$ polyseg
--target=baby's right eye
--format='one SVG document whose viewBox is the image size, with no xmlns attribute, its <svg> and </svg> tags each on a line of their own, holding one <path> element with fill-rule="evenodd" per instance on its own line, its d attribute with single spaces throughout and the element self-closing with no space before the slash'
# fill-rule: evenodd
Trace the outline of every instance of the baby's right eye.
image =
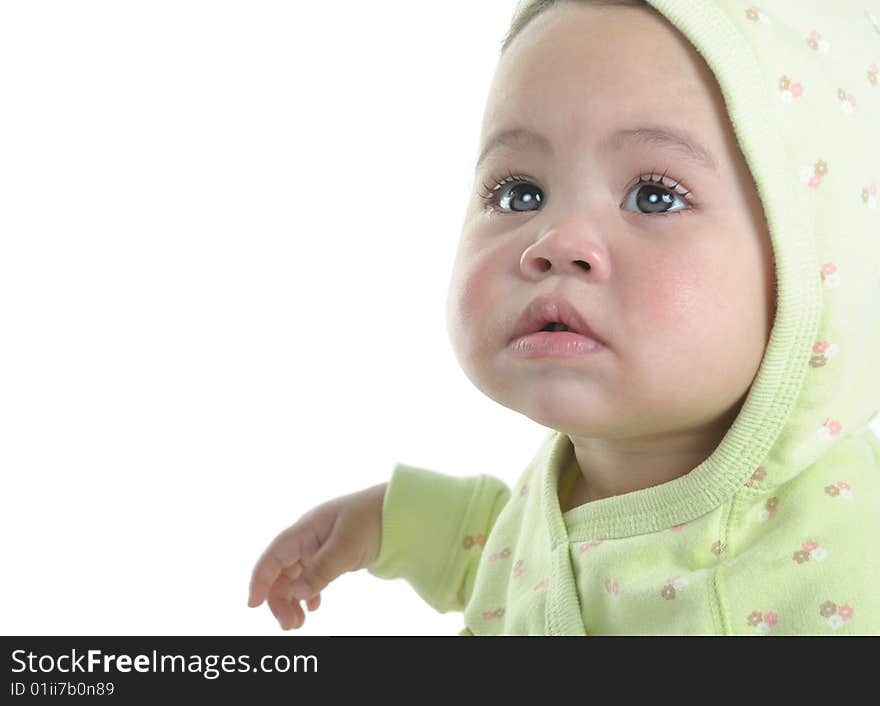
<svg viewBox="0 0 880 706">
<path fill-rule="evenodd" d="M 520 176 L 515 176 L 508 172 L 508 177 L 494 177 L 490 183 L 494 183 L 495 187 L 491 187 L 487 184 L 482 185 L 487 189 L 488 194 L 479 194 L 486 203 L 486 208 L 494 211 L 511 212 L 522 212 L 535 209 L 527 209 L 520 210 L 514 209 L 508 210 L 513 204 L 520 203 L 530 206 L 543 203 L 543 196 L 541 190 L 529 182 L 528 177 Z M 506 188 L 507 184 L 517 184 Z"/>
</svg>

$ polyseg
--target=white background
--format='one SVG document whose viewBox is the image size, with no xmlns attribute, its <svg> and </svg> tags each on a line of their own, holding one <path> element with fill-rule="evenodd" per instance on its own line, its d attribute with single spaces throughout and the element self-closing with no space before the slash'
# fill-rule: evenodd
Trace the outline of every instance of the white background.
<svg viewBox="0 0 880 706">
<path fill-rule="evenodd" d="M 275 2 L 264 1 L 28 2 L 0 5 L 0 439 L 2 563 L 1 633 L 11 635 L 283 635 L 266 605 L 246 607 L 251 567 L 270 540 L 307 510 L 328 499 L 387 480 L 397 461 L 460 476 L 489 472 L 513 485 L 548 430 L 486 398 L 469 382 L 455 360 L 445 329 L 445 303 L 451 267 L 470 189 L 486 95 L 514 0 Z M 322 605 L 294 635 L 456 634 L 462 627 L 461 613 L 436 614 L 403 580 L 383 581 L 363 571 L 343 575 L 322 593 Z"/>
<path fill-rule="evenodd" d="M 0 633 L 46 635 L 455 634 L 463 627 L 461 613 L 436 614 L 403 580 L 383 581 L 363 571 L 343 575 L 322 593 L 322 605 L 298 632 L 282 633 L 267 606 L 246 607 L 252 565 L 272 538 L 315 504 L 387 480 L 397 461 L 456 475 L 490 473 L 514 483 L 546 434 L 545 428 L 481 395 L 459 368 L 445 332 L 445 303 L 451 268 L 471 186 L 486 95 L 515 2 L 509 0 L 277 2 L 176 0 L 47 2 L 32 0 L 0 4 L 0 527 L 2 548 Z"/>
</svg>

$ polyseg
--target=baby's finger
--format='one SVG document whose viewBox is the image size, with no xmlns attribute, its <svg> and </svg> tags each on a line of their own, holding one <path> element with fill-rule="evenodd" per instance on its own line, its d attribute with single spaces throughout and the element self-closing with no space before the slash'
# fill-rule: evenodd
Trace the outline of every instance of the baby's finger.
<svg viewBox="0 0 880 706">
<path fill-rule="evenodd" d="M 275 582 L 284 567 L 274 555 L 267 550 L 259 559 L 253 570 L 250 583 L 248 603 L 249 607 L 255 607 L 260 605 L 266 597 L 272 584 Z"/>
<path fill-rule="evenodd" d="M 264 600 L 270 588 L 284 568 L 293 566 L 299 562 L 301 558 L 309 556 L 314 553 L 319 545 L 309 533 L 304 534 L 302 527 L 298 523 L 283 531 L 273 540 L 261 556 L 253 569 L 248 603 L 249 607 L 256 607 Z"/>
<path fill-rule="evenodd" d="M 285 568 L 281 573 L 285 576 L 292 582 L 296 580 L 302 572 L 303 566 L 301 561 L 297 561 L 296 563 L 292 565 Z"/>
<path fill-rule="evenodd" d="M 282 579 L 274 586 L 268 596 L 268 604 L 273 614 L 283 629 L 287 630 L 300 627 L 304 624 L 305 615 L 298 600 L 289 597 L 289 584 Z"/>
<path fill-rule="evenodd" d="M 319 607 L 321 594 L 319 593 L 314 596 L 308 599 L 307 600 L 307 607 L 310 612 L 314 611 Z"/>
<path fill-rule="evenodd" d="M 315 596 L 331 582 L 343 573 L 352 570 L 357 561 L 355 543 L 351 539 L 351 535 L 341 531 L 334 531 L 316 551 L 304 543 L 304 570 L 302 574 L 293 584 L 294 597 L 303 600 L 307 600 Z"/>
</svg>

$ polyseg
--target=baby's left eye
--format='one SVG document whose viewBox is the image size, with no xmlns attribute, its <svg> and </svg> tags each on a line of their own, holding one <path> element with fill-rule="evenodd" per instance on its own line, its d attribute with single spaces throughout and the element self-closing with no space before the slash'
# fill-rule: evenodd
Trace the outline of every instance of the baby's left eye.
<svg viewBox="0 0 880 706">
<path fill-rule="evenodd" d="M 643 176 L 636 185 L 628 191 L 621 208 L 629 204 L 636 206 L 643 215 L 666 215 L 670 213 L 680 213 L 685 210 L 689 210 L 693 207 L 688 206 L 674 210 L 656 210 L 672 204 L 677 200 L 681 203 L 686 203 L 690 191 L 681 192 L 674 189 L 680 184 L 676 183 L 669 188 L 662 186 L 663 176 L 655 182 L 652 175 L 646 182 Z M 630 198 L 631 194 L 635 198 Z"/>
</svg>

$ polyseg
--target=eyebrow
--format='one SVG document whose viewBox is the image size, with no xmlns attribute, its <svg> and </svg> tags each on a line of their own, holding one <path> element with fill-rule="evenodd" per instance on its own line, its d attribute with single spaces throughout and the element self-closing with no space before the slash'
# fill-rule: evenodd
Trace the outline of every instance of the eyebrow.
<svg viewBox="0 0 880 706">
<path fill-rule="evenodd" d="M 644 144 L 651 144 L 677 153 L 685 160 L 711 171 L 717 171 L 718 161 L 712 153 L 692 136 L 676 128 L 652 125 L 618 130 L 612 134 L 601 143 L 600 149 L 618 151 L 627 143 L 640 142 Z M 492 152 L 502 147 L 536 147 L 545 152 L 553 152 L 552 143 L 544 136 L 527 128 L 507 128 L 490 135 L 476 163 L 475 172 Z"/>
</svg>

